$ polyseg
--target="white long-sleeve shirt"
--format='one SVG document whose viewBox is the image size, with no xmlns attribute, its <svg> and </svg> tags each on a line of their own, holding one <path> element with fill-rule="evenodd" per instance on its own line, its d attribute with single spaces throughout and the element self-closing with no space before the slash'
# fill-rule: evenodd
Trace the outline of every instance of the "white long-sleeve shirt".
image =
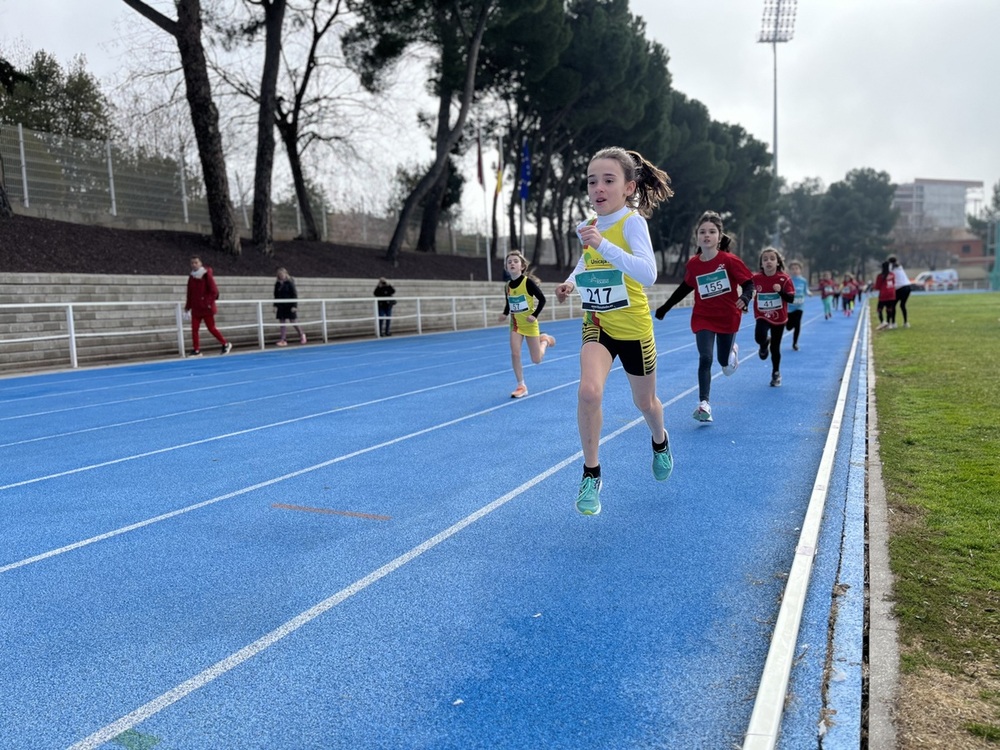
<svg viewBox="0 0 1000 750">
<path fill-rule="evenodd" d="M 596 249 L 603 258 L 627 275 L 644 286 L 650 286 L 655 283 L 657 276 L 657 267 L 646 220 L 636 212 L 624 222 L 623 233 L 631 249 L 631 253 L 617 246 L 605 238 Z M 615 224 L 624 216 L 634 210 L 626 206 L 612 214 L 597 217 L 596 228 L 602 233 Z M 565 282 L 575 284 L 575 275 L 585 270 L 585 260 L 582 254 L 575 268 Z M 580 230 L 592 220 L 588 220 L 578 225 L 577 230 L 578 238 Z"/>
</svg>

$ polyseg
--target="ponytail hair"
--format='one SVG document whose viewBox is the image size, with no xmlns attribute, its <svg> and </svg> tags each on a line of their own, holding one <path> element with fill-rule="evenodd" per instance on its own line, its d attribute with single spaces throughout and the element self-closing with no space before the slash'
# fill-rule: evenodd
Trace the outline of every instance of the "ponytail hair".
<svg viewBox="0 0 1000 750">
<path fill-rule="evenodd" d="M 525 255 L 520 250 L 512 249 L 507 252 L 505 256 L 505 266 L 506 264 L 506 259 L 512 256 L 518 257 L 522 264 L 522 274 L 536 283 L 541 283 L 539 278 L 537 276 L 530 272 L 530 264 Z"/>
<path fill-rule="evenodd" d="M 714 224 L 717 228 L 720 234 L 719 250 L 731 253 L 735 252 L 735 240 L 729 235 L 725 234 L 723 222 L 721 215 L 715 211 L 707 210 L 700 217 L 696 225 L 696 232 L 698 227 L 707 222 Z M 696 250 L 696 255 L 701 253 L 700 247 Z"/>
<path fill-rule="evenodd" d="M 654 208 L 672 197 L 674 193 L 670 186 L 671 179 L 667 173 L 647 160 L 637 151 L 626 150 L 620 147 L 607 147 L 600 150 L 593 155 L 591 162 L 598 159 L 611 159 L 621 164 L 626 182 L 635 181 L 636 190 L 626 198 L 626 204 L 637 211 L 643 218 L 649 218 Z"/>
</svg>

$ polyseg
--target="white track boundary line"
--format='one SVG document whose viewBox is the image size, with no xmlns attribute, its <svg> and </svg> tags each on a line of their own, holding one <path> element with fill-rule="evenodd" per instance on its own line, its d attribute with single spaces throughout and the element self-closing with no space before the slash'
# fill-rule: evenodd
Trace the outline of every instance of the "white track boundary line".
<svg viewBox="0 0 1000 750">
<path fill-rule="evenodd" d="M 861 330 L 868 320 L 867 304 L 859 317 L 843 374 L 833 416 L 785 588 L 743 746 L 743 750 L 773 750 L 779 735 L 790 674 L 793 663 L 798 634 L 817 546 L 829 483 L 833 468 Z"/>
<path fill-rule="evenodd" d="M 246 405 L 254 403 L 327 390 L 368 382 L 374 379 L 406 375 L 434 368 L 436 366 L 426 366 L 398 371 L 387 375 L 365 376 L 344 381 L 283 391 L 269 395 L 227 402 L 121 422 L 107 424 L 60 433 L 56 433 L 0 444 L 0 449 L 18 445 L 65 437 L 90 432 L 127 426 L 141 423 Z M 135 401 L 157 399 L 164 395 L 175 396 L 191 392 L 199 392 L 206 389 L 199 388 L 188 391 L 176 391 L 166 394 L 155 394 L 138 398 L 103 403 L 79 408 L 103 407 L 120 403 L 131 403 Z M 71 409 L 65 409 L 52 412 L 18 416 L 8 419 L 16 419 L 65 412 Z M 258 381 L 242 381 L 235 383 L 218 386 L 222 388 L 260 382 Z M 483 376 L 500 375 L 501 370 Z M 398 395 L 409 395 L 414 392 L 408 392 Z M 2 422 L 9 418 L 0 418 Z"/>
<path fill-rule="evenodd" d="M 294 617 L 275 629 L 196 675 L 72 745 L 68 750 L 96 750 L 103 744 L 108 742 L 239 666 L 318 617 L 452 537 L 564 468 L 584 458 L 581 450 L 557 463 L 504 495 L 496 499 L 382 566 Z M 602 445 L 644 422 L 641 416 L 602 438 L 598 444 Z M 664 404 L 665 407 L 695 391 L 696 385 Z"/>
<path fill-rule="evenodd" d="M 24 419 L 90 409 L 102 409 L 112 405 L 133 403 L 158 399 L 162 397 L 231 389 L 239 386 L 301 378 L 303 373 L 299 371 L 294 375 L 287 375 L 217 383 L 167 392 L 126 398 L 47 410 L 0 417 L 0 422 Z M 447 362 L 440 362 L 434 364 L 381 374 L 371 375 L 302 390 L 287 390 L 282 393 L 288 395 L 326 388 L 334 388 L 346 385 L 378 379 L 386 379 L 400 375 L 438 368 L 450 367 L 453 363 Z M 321 375 L 348 369 L 346 365 L 335 367 L 325 367 L 309 371 L 309 375 Z M 169 380 L 149 381 L 142 383 L 130 383 L 129 386 L 143 386 L 176 380 L 187 380 L 182 378 L 174 378 Z M 91 391 L 54 394 L 59 396 L 74 395 Z M 474 359 L 464 358 L 463 362 L 482 360 L 487 358 L 479 357 Z M 238 405 L 246 402 L 238 401 L 220 405 L 220 407 L 233 404 Z M 47 393 L 46 398 L 52 396 Z"/>
<path fill-rule="evenodd" d="M 256 484 L 123 527 L 21 560 L 0 567 L 0 574 L 114 537 L 229 499 L 300 476 L 304 475 L 363 454 L 383 448 L 490 413 L 499 409 L 511 407 L 517 401 L 509 401 L 489 408 L 428 427 L 321 462 Z M 532 398 L 573 385 L 574 381 L 525 397 Z"/>
<path fill-rule="evenodd" d="M 339 407 L 332 409 L 235 431 L 197 440 L 118 458 L 4 485 L 0 485 L 0 491 L 11 489 L 65 476 L 115 465 L 152 456 L 241 436 L 264 430 L 270 429 L 382 403 L 406 397 L 489 378 L 508 372 L 504 370 L 483 374 L 460 380 L 430 386 L 406 392 Z M 488 413 L 494 407 L 466 417 Z M 447 421 L 443 426 L 453 423 Z M 565 385 L 548 390 L 555 390 Z"/>
</svg>

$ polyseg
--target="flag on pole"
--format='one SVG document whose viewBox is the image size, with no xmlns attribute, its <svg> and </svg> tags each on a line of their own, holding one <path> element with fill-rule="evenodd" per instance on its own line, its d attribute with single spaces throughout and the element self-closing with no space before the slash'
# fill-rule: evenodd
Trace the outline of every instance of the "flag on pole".
<svg viewBox="0 0 1000 750">
<path fill-rule="evenodd" d="M 477 128 L 476 144 L 477 148 L 477 175 L 478 181 L 481 186 L 485 187 L 484 176 L 481 142 L 480 134 Z"/>
<path fill-rule="evenodd" d="M 520 197 L 523 201 L 528 199 L 531 179 L 531 175 L 530 152 L 526 136 L 523 141 L 520 170 Z"/>
<path fill-rule="evenodd" d="M 503 143 L 501 138 L 498 142 L 498 160 L 496 180 L 495 194 L 499 195 L 502 189 L 503 185 L 504 159 Z"/>
</svg>

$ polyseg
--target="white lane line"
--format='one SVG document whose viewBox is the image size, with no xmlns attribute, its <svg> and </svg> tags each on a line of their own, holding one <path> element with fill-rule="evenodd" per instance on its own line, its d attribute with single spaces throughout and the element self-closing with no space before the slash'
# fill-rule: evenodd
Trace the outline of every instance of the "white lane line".
<svg viewBox="0 0 1000 750">
<path fill-rule="evenodd" d="M 55 549 L 44 552 L 0 567 L 0 574 L 102 541 L 229 499 L 303 475 L 358 456 L 490 413 L 496 410 L 513 406 L 518 401 L 509 401 L 489 408 L 441 423 L 333 458 L 226 494 L 113 530 Z M 520 401 L 543 395 L 576 384 L 575 381 L 529 395 Z"/>
<path fill-rule="evenodd" d="M 452 525 L 286 622 L 262 637 L 223 659 L 196 675 L 72 745 L 68 750 L 95 750 L 106 743 L 239 666 L 326 612 L 422 555 L 574 462 L 582 460 L 583 452 L 578 451 Z M 645 422 L 641 416 L 599 440 L 602 445 L 638 425 Z M 691 392 L 693 388 L 673 399 L 670 403 Z"/>
<path fill-rule="evenodd" d="M 483 374 L 469 378 L 431 386 L 403 393 L 353 404 L 289 419 L 257 426 L 171 446 L 118 458 L 4 485 L 0 485 L 0 491 L 11 489 L 61 477 L 71 475 L 187 448 L 219 441 L 260 431 L 288 425 L 337 413 L 356 409 L 436 390 L 492 377 L 509 372 L 509 369 Z"/>
<path fill-rule="evenodd" d="M 0 417 L 0 422 L 17 420 L 89 409 L 104 408 L 112 405 L 132 403 L 158 399 L 164 396 L 172 396 L 216 390 L 227 390 L 238 386 L 254 384 L 269 381 L 278 381 L 292 379 L 299 380 L 304 373 L 298 369 L 294 374 L 264 378 L 257 376 L 250 380 L 230 381 L 173 391 L 92 403 Z M 339 385 L 375 379 L 392 377 L 397 375 L 444 367 L 450 367 L 453 363 L 437 361 L 433 364 L 418 368 L 373 375 L 341 383 L 333 383 L 325 387 L 331 388 Z M 341 370 L 348 369 L 345 365 L 332 368 L 326 367 L 309 371 L 310 375 L 324 374 Z M 485 359 L 488 357 L 463 358 L 463 363 Z M 293 395 L 298 392 L 293 390 L 283 392 L 288 395 Z M 167 381 L 153 381 L 154 383 Z"/>
<path fill-rule="evenodd" d="M 254 398 L 228 402 L 137 419 L 86 428 L 0 444 L 0 449 L 28 443 L 64 437 L 90 432 L 126 426 L 152 421 L 214 410 L 246 405 L 262 401 L 288 397 L 360 383 L 367 383 L 374 379 L 396 377 L 415 373 L 442 366 L 437 364 L 422 367 L 396 371 L 383 375 L 365 376 L 354 379 L 294 390 L 284 390 L 278 393 Z M 210 389 L 208 387 L 183 391 L 175 391 L 168 394 L 157 394 L 118 401 L 91 405 L 102 407 L 119 403 L 128 403 L 142 400 L 157 399 L 164 395 L 173 396 Z M 260 382 L 258 381 L 244 381 L 239 383 L 228 383 L 210 388 L 229 388 L 233 386 Z M 88 406 L 56 410 L 60 412 L 80 408 L 92 408 Z M 35 414 L 9 418 L 16 419 L 25 416 L 40 416 Z M 295 377 L 301 377 L 300 371 Z"/>
<path fill-rule="evenodd" d="M 791 669 L 793 664 L 801 619 L 818 542 L 829 482 L 833 470 L 837 448 L 861 331 L 867 320 L 868 307 L 866 304 L 857 323 L 851 347 L 843 373 L 831 424 L 802 526 L 799 539 L 782 598 L 779 611 L 743 745 L 743 750 L 773 750 L 778 739 Z"/>
<path fill-rule="evenodd" d="M 192 377 L 207 378 L 218 374 L 214 370 L 210 373 L 207 369 L 196 374 L 191 370 L 184 370 L 179 375 L 167 377 L 153 377 L 138 381 L 131 369 L 149 363 L 132 363 L 113 367 L 120 371 L 113 377 L 119 382 L 70 390 L 61 389 L 44 393 L 0 399 L 0 404 L 61 397 L 121 390 L 126 387 L 140 387 L 177 381 L 190 381 Z M 282 363 L 256 360 L 252 365 L 227 369 L 224 374 L 231 376 L 249 373 L 259 380 L 262 372 L 273 370 L 287 372 L 289 356 L 282 356 Z M 89 384 L 110 378 L 97 375 L 95 370 L 79 372 L 80 377 L 70 381 L 57 375 L 42 374 L 37 377 L 43 382 L 55 386 Z M 334 365 L 330 367 L 329 360 L 319 360 L 325 364 L 306 370 L 312 374 L 343 369 L 352 365 L 347 359 L 358 359 L 363 356 L 358 352 L 345 356 L 341 352 Z M 163 361 L 161 369 L 174 368 L 184 363 L 180 361 Z M 297 377 L 299 370 L 294 374 L 285 374 L 267 378 L 271 380 L 289 379 Z M 13 394 L 18 388 L 2 388 L 0 392 L 5 396 L 9 393 Z M 26 385 L 19 388 L 23 390 L 30 387 Z M 127 382 L 120 381 L 127 378 Z"/>
</svg>

